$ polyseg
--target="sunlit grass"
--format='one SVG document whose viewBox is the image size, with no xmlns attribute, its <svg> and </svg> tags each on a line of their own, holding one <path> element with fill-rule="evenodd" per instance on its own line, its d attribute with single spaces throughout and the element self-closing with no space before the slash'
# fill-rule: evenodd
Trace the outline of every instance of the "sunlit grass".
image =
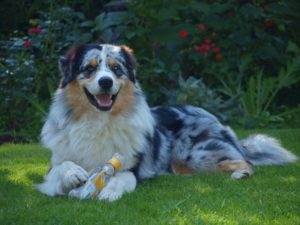
<svg viewBox="0 0 300 225">
<path fill-rule="evenodd" d="M 35 190 L 34 184 L 41 182 L 49 167 L 50 153 L 39 145 L 5 145 L 0 147 L 0 224 L 126 224 L 130 225 L 139 224 L 226 224 L 230 225 L 241 224 L 286 224 L 300 224 L 300 163 L 283 166 L 256 167 L 254 176 L 249 179 L 238 181 L 230 180 L 229 174 L 199 174 L 191 176 L 178 176 L 174 175 L 164 176 L 141 182 L 135 192 L 126 195 L 119 201 L 112 203 L 93 201 L 81 201 L 64 197 L 49 197 L 41 194 Z M 289 130 L 270 130 L 260 131 L 274 136 L 282 140 L 283 145 L 300 156 L 300 129 Z M 239 131 L 239 136 L 243 137 L 249 134 L 249 131 Z"/>
</svg>

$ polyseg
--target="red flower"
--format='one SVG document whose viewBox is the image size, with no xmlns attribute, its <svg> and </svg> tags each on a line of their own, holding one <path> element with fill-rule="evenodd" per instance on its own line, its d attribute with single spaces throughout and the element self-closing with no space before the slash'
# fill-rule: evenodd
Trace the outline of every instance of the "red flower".
<svg viewBox="0 0 300 225">
<path fill-rule="evenodd" d="M 204 24 L 200 23 L 202 24 L 198 24 L 198 28 L 202 31 L 206 29 L 204 28 L 206 28 Z"/>
<path fill-rule="evenodd" d="M 273 26 L 273 21 L 271 19 L 267 19 L 266 21 L 265 19 L 265 26 L 270 28 L 271 27 Z"/>
<path fill-rule="evenodd" d="M 34 27 L 36 28 L 29 28 L 29 32 L 37 34 L 41 32 L 43 30 L 39 27 Z"/>
<path fill-rule="evenodd" d="M 197 52 L 202 52 L 203 50 L 202 51 L 202 46 L 197 46 L 199 45 L 195 46 L 194 47 L 194 51 Z"/>
<path fill-rule="evenodd" d="M 212 49 L 214 53 L 219 53 L 220 51 L 221 50 L 217 47 L 215 47 Z"/>
<path fill-rule="evenodd" d="M 182 39 L 185 39 L 187 36 L 188 35 L 186 31 L 182 30 L 184 31 L 180 31 L 179 33 L 179 37 Z"/>
<path fill-rule="evenodd" d="M 209 44 L 204 44 L 200 46 L 196 45 L 198 46 L 194 46 L 194 51 L 197 52 L 203 52 L 207 54 L 209 51 L 211 47 Z"/>
<path fill-rule="evenodd" d="M 27 39 L 24 43 L 25 47 L 27 48 L 31 46 L 33 44 L 28 40 Z"/>
<path fill-rule="evenodd" d="M 206 53 L 208 53 L 209 49 L 210 51 L 211 46 L 208 44 L 204 44 L 203 46 L 202 44 L 203 51 Z"/>
<path fill-rule="evenodd" d="M 211 36 L 214 37 L 217 35 L 216 32 L 212 32 Z"/>
</svg>

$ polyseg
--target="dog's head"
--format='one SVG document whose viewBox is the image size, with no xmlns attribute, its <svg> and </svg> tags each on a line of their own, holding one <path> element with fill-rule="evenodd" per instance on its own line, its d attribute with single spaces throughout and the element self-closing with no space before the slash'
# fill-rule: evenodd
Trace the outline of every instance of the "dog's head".
<svg viewBox="0 0 300 225">
<path fill-rule="evenodd" d="M 80 94 L 85 95 L 86 99 L 93 107 L 100 111 L 111 111 L 115 108 L 114 112 L 120 111 L 124 104 L 128 104 L 132 101 L 135 84 L 136 62 L 131 49 L 126 46 L 117 46 L 106 44 L 101 45 L 95 44 L 86 44 L 72 47 L 65 56 L 60 57 L 59 62 L 60 70 L 62 74 L 62 79 L 60 88 L 70 89 L 72 97 L 70 97 L 71 101 L 75 99 L 74 95 L 79 96 Z M 81 104 L 79 101 L 77 104 Z"/>
</svg>

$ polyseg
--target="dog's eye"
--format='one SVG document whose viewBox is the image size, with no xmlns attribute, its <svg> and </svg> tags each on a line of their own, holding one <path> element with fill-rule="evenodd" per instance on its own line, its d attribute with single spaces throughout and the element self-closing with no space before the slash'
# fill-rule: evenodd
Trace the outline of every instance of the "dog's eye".
<svg viewBox="0 0 300 225">
<path fill-rule="evenodd" d="M 87 65 L 89 66 L 85 67 L 84 71 L 88 73 L 91 73 L 95 71 L 96 69 L 97 68 L 91 65 Z"/>
<path fill-rule="evenodd" d="M 116 64 L 111 67 L 113 69 L 111 70 L 118 71 L 120 70 L 120 66 Z"/>
<path fill-rule="evenodd" d="M 110 66 L 111 70 L 115 73 L 116 76 L 121 77 L 122 75 L 122 70 L 120 66 L 121 65 L 115 64 Z"/>
</svg>

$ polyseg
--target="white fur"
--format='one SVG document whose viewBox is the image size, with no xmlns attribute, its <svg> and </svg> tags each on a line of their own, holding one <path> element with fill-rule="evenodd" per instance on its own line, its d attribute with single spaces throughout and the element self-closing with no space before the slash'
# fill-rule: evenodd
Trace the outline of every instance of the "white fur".
<svg viewBox="0 0 300 225">
<path fill-rule="evenodd" d="M 269 136 L 260 134 L 255 134 L 257 135 L 252 135 L 247 138 L 243 140 L 241 140 L 241 144 L 245 147 L 246 159 L 248 155 L 251 156 L 261 154 L 265 154 L 269 156 L 270 157 L 257 157 L 255 158 L 251 157 L 251 162 L 255 165 L 277 165 L 295 162 L 296 161 L 298 160 L 298 157 L 283 148 L 278 140 Z"/>
<path fill-rule="evenodd" d="M 99 69 L 93 78 L 86 82 L 85 86 L 91 94 L 96 95 L 100 93 L 101 89 L 98 83 L 99 80 L 103 77 L 108 77 L 112 79 L 113 81 L 113 85 L 111 90 L 111 94 L 114 95 L 119 91 L 120 87 L 120 82 L 118 82 L 114 75 L 109 68 L 107 64 L 107 60 L 108 58 L 107 53 L 109 46 L 103 46 L 103 50 L 101 52 L 98 50 L 93 49 L 87 52 L 85 56 L 81 67 L 83 68 L 84 67 L 89 63 L 90 59 L 96 59 L 100 65 L 99 64 Z"/>
<path fill-rule="evenodd" d="M 109 180 L 108 184 L 105 187 L 99 194 L 97 197 L 100 200 L 114 201 L 120 198 L 125 193 L 131 192 L 135 190 L 137 181 L 132 172 L 126 171 L 127 172 L 122 172 L 118 173 L 113 177 Z"/>
<path fill-rule="evenodd" d="M 45 182 L 37 187 L 43 193 L 51 196 L 65 194 L 73 187 L 77 185 L 79 181 L 83 181 L 85 176 L 79 172 L 78 166 L 87 171 L 105 164 L 117 150 L 125 157 L 126 164 L 120 170 L 126 170 L 133 167 L 136 163 L 138 151 L 142 151 L 146 145 L 145 134 L 147 132 L 151 135 L 153 132 L 154 120 L 151 115 L 150 110 L 143 97 L 140 97 L 138 106 L 130 117 L 120 116 L 112 116 L 105 112 L 90 112 L 85 114 L 77 122 L 66 118 L 66 113 L 64 99 L 64 91 L 56 91 L 53 105 L 50 110 L 49 116 L 42 130 L 42 143 L 53 152 L 51 162 L 53 168 L 45 178 Z M 118 190 L 118 193 L 132 191 L 132 188 L 127 187 L 130 189 Z M 118 197 L 105 197 L 100 197 L 110 200 Z M 65 161 L 71 161 L 67 165 Z M 77 181 L 75 177 L 80 177 Z M 107 189 L 104 193 L 109 193 Z M 135 187 L 133 184 L 129 187 Z M 120 193 L 115 195 L 119 197 Z"/>
<path fill-rule="evenodd" d="M 109 113 L 100 111 L 96 109 L 86 112 L 78 120 L 74 120 L 71 110 L 67 104 L 66 97 L 67 88 L 63 89 L 58 89 L 54 97 L 47 120 L 42 130 L 42 144 L 52 152 L 51 164 L 52 168 L 42 184 L 38 185 L 38 189 L 43 193 L 51 196 L 58 195 L 67 194 L 70 190 L 86 180 L 88 176 L 86 171 L 102 166 L 110 159 L 115 152 L 121 153 L 125 158 L 126 163 L 119 170 L 125 171 L 135 166 L 138 160 L 137 155 L 146 149 L 146 134 L 153 135 L 154 120 L 147 104 L 142 95 L 137 95 L 133 111 L 130 116 L 113 116 Z M 92 79 L 79 79 L 78 81 L 89 90 L 91 94 L 95 95 L 101 92 L 98 81 L 101 77 L 106 76 L 113 78 L 112 94 L 116 94 L 120 88 L 120 84 L 109 69 L 106 63 L 108 58 L 114 58 L 121 60 L 118 55 L 121 48 L 109 45 L 104 45 L 102 51 L 95 49 L 91 50 L 86 53 L 81 66 L 83 68 L 89 63 L 90 59 L 97 59 L 100 68 Z M 133 191 L 136 185 L 136 181 L 134 175 L 130 172 L 121 172 L 112 178 L 99 197 L 99 199 L 105 199 L 111 201 L 118 199 L 123 193 Z M 137 92 L 140 87 L 136 84 Z"/>
<path fill-rule="evenodd" d="M 231 179 L 237 180 L 241 179 L 246 178 L 253 175 L 253 173 L 254 173 L 252 168 L 246 168 L 248 169 L 238 170 L 234 171 L 231 175 Z"/>
<path fill-rule="evenodd" d="M 81 68 L 83 68 L 88 65 L 91 59 L 94 59 L 99 63 L 101 59 L 101 51 L 98 49 L 93 49 L 91 50 L 86 53 L 84 58 L 83 59 L 81 66 Z"/>
<path fill-rule="evenodd" d="M 62 195 L 68 193 L 69 190 L 76 187 L 86 181 L 89 175 L 84 169 L 70 161 L 65 161 L 60 165 L 52 168 L 49 173 L 45 176 L 45 182 L 36 186 L 43 193 L 51 196 L 58 195 Z"/>
<path fill-rule="evenodd" d="M 114 95 L 119 91 L 120 87 L 120 82 L 116 80 L 112 73 L 108 71 L 99 71 L 92 79 L 87 82 L 86 82 L 85 86 L 92 95 L 96 95 L 100 93 L 101 91 L 101 89 L 98 82 L 102 77 L 108 77 L 112 79 L 113 81 L 113 85 L 111 89 L 111 94 Z"/>
</svg>

